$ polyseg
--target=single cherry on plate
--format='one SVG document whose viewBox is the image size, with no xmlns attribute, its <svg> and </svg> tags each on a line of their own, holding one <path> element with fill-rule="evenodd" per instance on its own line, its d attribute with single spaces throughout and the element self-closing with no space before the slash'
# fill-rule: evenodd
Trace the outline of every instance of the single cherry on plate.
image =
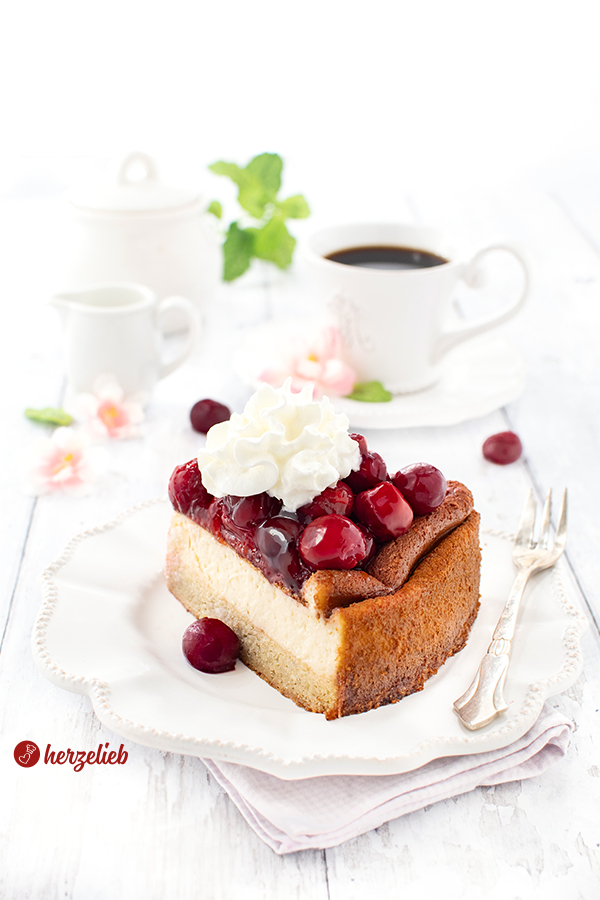
<svg viewBox="0 0 600 900">
<path fill-rule="evenodd" d="M 189 625 L 184 633 L 182 643 L 183 653 L 190 664 L 195 668 L 206 673 L 214 674 L 233 670 L 240 651 L 240 644 L 235 632 L 224 623 L 216 618 L 204 617 Z"/>
<path fill-rule="evenodd" d="M 390 482 L 382 482 L 376 486 L 358 494 L 355 499 L 353 515 L 369 527 L 378 541 L 389 541 L 407 532 L 413 520 L 413 511 L 399 490 Z"/>
<path fill-rule="evenodd" d="M 443 502 L 447 489 L 447 481 L 442 472 L 434 466 L 426 463 L 415 463 L 398 471 L 392 478 L 392 482 L 400 491 L 412 508 L 415 515 L 422 516 L 434 511 Z"/>
<path fill-rule="evenodd" d="M 521 456 L 522 450 L 522 445 L 518 436 L 514 432 L 508 431 L 495 434 L 486 439 L 482 449 L 484 457 L 488 460 L 499 465 L 505 465 L 516 461 Z"/>
<path fill-rule="evenodd" d="M 193 429 L 200 433 L 206 434 L 212 426 L 229 419 L 231 415 L 230 411 L 227 406 L 217 401 L 207 398 L 196 402 L 190 412 L 190 421 Z"/>
<path fill-rule="evenodd" d="M 318 569 L 351 569 L 363 561 L 367 554 L 367 542 L 365 536 L 356 524 L 344 516 L 335 514 L 330 514 L 318 518 L 309 523 L 302 533 L 299 544 L 300 556 L 308 565 Z"/>
</svg>

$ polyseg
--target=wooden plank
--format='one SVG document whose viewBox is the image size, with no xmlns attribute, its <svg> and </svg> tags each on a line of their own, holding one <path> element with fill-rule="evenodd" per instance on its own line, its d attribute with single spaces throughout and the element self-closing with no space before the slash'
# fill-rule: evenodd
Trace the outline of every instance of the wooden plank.
<svg viewBox="0 0 600 900">
<path fill-rule="evenodd" d="M 126 743 L 129 759 L 124 767 L 85 769 L 80 774 L 54 765 L 22 770 L 9 757 L 16 742 L 29 738 L 44 746 L 94 748 L 101 740 L 117 746 L 121 742 L 98 722 L 87 699 L 59 690 L 34 669 L 28 638 L 41 600 L 36 577 L 75 532 L 111 518 L 132 504 L 163 492 L 173 466 L 193 456 L 203 439 L 188 428 L 189 407 L 202 396 L 214 396 L 240 411 L 250 390 L 232 374 L 230 348 L 265 317 L 314 314 L 318 306 L 299 262 L 292 277 L 250 273 L 243 283 L 219 289 L 203 338 L 190 362 L 157 386 L 147 417 L 145 438 L 108 445 L 108 465 L 89 500 L 55 496 L 38 501 L 25 545 L 30 501 L 6 478 L 11 504 L 5 509 L 6 569 L 0 569 L 2 594 L 17 584 L 0 659 L 0 715 L 7 754 L 1 768 L 0 838 L 12 862 L 0 869 L 0 896 L 91 900 L 117 896 L 186 900 L 193 897 L 270 897 L 361 898 L 371 893 L 390 899 L 401 893 L 471 898 L 553 898 L 593 896 L 600 872 L 597 845 L 598 771 L 597 760 L 600 641 L 594 629 L 583 638 L 587 661 L 583 679 L 551 704 L 577 723 L 568 756 L 539 778 L 482 790 L 434 805 L 326 852 L 308 851 L 280 859 L 256 837 L 199 761 Z M 414 200 L 415 213 L 481 238 L 501 230 L 528 243 L 543 262 L 530 310 L 503 332 L 530 356 L 534 378 L 523 398 L 502 411 L 455 427 L 366 432 L 370 445 L 381 452 L 392 469 L 423 458 L 471 486 L 486 527 L 513 530 L 527 488 L 567 479 L 574 497 L 569 552 L 575 573 L 593 607 L 598 596 L 590 558 L 596 535 L 594 485 L 586 481 L 596 465 L 593 427 L 587 428 L 583 398 L 594 396 L 587 381 L 589 325 L 596 321 L 590 278 L 598 276 L 593 252 L 552 200 L 536 192 L 492 198 L 478 196 L 450 202 L 421 193 Z M 44 405 L 47 392 L 59 397 L 62 374 L 58 349 L 45 341 L 35 294 L 22 309 L 22 325 L 36 324 L 31 343 L 16 340 L 0 363 L 5 378 L 32 371 L 13 398 L 2 398 L 17 439 L 11 461 L 16 460 L 35 432 L 19 418 L 22 402 Z M 526 458 L 510 467 L 493 467 L 480 454 L 484 438 L 508 425 L 518 429 L 525 443 Z M 557 397 L 564 405 L 556 418 Z"/>
</svg>

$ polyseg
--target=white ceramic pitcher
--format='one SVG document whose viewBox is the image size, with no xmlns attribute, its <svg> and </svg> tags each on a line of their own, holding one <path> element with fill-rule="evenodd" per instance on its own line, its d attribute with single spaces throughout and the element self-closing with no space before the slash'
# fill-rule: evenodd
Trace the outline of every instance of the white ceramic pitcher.
<svg viewBox="0 0 600 900">
<path fill-rule="evenodd" d="M 205 212 L 205 202 L 195 189 L 172 187 L 161 180 L 154 160 L 145 153 L 135 152 L 124 159 L 116 172 L 100 183 L 90 183 L 74 188 L 70 195 L 71 216 L 60 280 L 60 288 L 76 289 L 80 286 L 125 281 L 146 284 L 161 298 L 176 295 L 187 297 L 204 313 L 219 282 L 222 264 L 220 245 L 213 225 L 215 217 Z M 174 310 L 167 318 L 168 331 L 184 324 Z"/>
<path fill-rule="evenodd" d="M 91 391 L 97 378 L 102 375 L 113 376 L 127 395 L 150 392 L 158 380 L 169 374 L 185 360 L 192 348 L 197 327 L 197 316 L 193 304 L 185 298 L 172 296 L 159 301 L 154 292 L 140 284 L 121 282 L 56 294 L 50 302 L 59 312 L 63 321 L 68 374 L 71 386 L 76 392 Z M 187 331 L 184 344 L 173 359 L 165 359 L 163 343 L 165 318 L 174 311 L 185 321 Z"/>
</svg>

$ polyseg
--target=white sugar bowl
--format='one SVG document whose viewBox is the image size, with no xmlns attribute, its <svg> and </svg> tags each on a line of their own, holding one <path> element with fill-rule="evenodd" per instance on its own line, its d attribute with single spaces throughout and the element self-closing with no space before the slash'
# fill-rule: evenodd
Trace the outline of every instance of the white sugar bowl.
<svg viewBox="0 0 600 900">
<path fill-rule="evenodd" d="M 168 186 L 160 180 L 154 161 L 147 154 L 131 153 L 121 164 L 115 178 L 101 185 L 89 186 L 72 193 L 70 199 L 73 215 L 72 239 L 67 249 L 68 254 L 60 289 L 72 289 L 118 281 L 142 283 L 154 291 L 159 299 L 173 295 L 188 297 L 203 311 L 219 283 L 222 264 L 219 245 L 210 214 L 205 213 L 203 200 L 195 190 Z"/>
</svg>

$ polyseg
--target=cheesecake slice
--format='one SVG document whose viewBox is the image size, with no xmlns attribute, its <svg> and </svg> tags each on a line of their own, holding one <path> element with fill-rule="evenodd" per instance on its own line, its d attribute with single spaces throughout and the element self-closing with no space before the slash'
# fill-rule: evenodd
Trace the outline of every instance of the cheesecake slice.
<svg viewBox="0 0 600 900">
<path fill-rule="evenodd" d="M 424 553 L 417 549 L 400 538 L 384 546 L 371 565 L 371 572 L 322 570 L 310 576 L 298 596 L 281 584 L 271 583 L 260 570 L 223 541 L 181 513 L 174 513 L 168 537 L 166 576 L 168 588 L 196 618 L 211 617 L 225 622 L 240 638 L 242 661 L 281 693 L 307 710 L 324 714 L 329 719 L 361 712 L 395 701 L 420 689 L 448 658 L 464 646 L 479 606 L 479 518 L 465 487 L 451 481 L 448 500 L 432 515 L 439 525 L 448 518 L 455 520 L 455 494 L 461 495 L 461 522 L 448 531 L 424 522 L 420 529 L 429 533 Z M 403 571 L 407 578 L 398 585 Z"/>
<path fill-rule="evenodd" d="M 325 397 L 318 404 L 309 397 L 268 389 L 248 404 L 244 414 L 212 428 L 199 458 L 175 469 L 168 489 L 175 510 L 169 530 L 165 573 L 170 592 L 197 618 L 219 619 L 239 638 L 241 660 L 274 688 L 305 709 L 333 719 L 393 703 L 421 688 L 445 661 L 464 646 L 478 611 L 480 565 L 479 520 L 470 491 L 458 481 L 447 482 L 436 468 L 419 463 L 390 477 L 382 457 L 369 451 L 363 436 L 347 434 L 347 418 L 333 415 Z"/>
</svg>

